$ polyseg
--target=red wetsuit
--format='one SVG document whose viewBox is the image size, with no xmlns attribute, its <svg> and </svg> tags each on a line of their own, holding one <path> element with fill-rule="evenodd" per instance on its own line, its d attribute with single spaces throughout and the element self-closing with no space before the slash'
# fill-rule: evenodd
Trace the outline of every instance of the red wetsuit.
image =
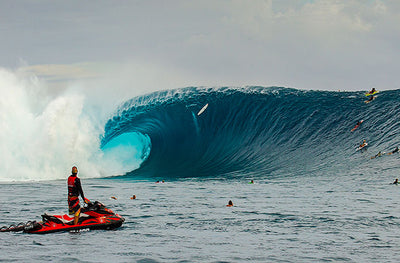
<svg viewBox="0 0 400 263">
<path fill-rule="evenodd" d="M 68 198 L 69 214 L 74 214 L 78 211 L 80 207 L 79 200 L 79 195 L 85 200 L 84 194 L 81 185 L 80 179 L 75 175 L 70 175 L 68 179 Z"/>
</svg>

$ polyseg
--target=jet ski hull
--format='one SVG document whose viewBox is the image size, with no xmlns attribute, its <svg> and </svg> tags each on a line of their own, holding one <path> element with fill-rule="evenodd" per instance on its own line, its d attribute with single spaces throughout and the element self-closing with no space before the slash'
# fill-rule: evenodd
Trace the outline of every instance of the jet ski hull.
<svg viewBox="0 0 400 263">
<path fill-rule="evenodd" d="M 29 224 L 25 225 L 23 230 L 25 233 L 40 234 L 52 233 L 56 232 L 65 231 L 77 231 L 85 229 L 89 230 L 96 229 L 101 229 L 108 230 L 117 228 L 121 226 L 125 220 L 125 219 L 111 210 L 107 208 L 100 202 L 97 201 L 89 204 L 88 207 L 82 209 L 82 212 L 77 224 L 74 224 L 74 218 L 67 215 L 50 215 L 46 214 L 42 215 L 42 221 L 38 222 L 34 221 Z"/>
<path fill-rule="evenodd" d="M 119 227 L 124 223 L 124 219 L 118 215 L 114 215 L 116 216 L 111 216 L 95 218 L 88 219 L 75 225 L 71 222 L 72 223 L 59 223 L 50 221 L 44 222 L 34 222 L 29 226 L 25 227 L 24 232 L 28 233 L 37 234 L 42 234 L 58 232 L 65 231 L 76 231 L 85 229 L 90 230 L 100 229 L 107 230 L 114 229 Z"/>
</svg>

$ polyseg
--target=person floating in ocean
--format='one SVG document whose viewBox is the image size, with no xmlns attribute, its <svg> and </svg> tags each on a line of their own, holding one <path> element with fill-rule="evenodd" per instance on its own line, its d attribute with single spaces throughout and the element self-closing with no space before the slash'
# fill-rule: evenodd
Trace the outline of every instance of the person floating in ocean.
<svg viewBox="0 0 400 263">
<path fill-rule="evenodd" d="M 226 206 L 228 207 L 232 207 L 233 205 L 233 203 L 230 199 L 228 203 Z"/>
<path fill-rule="evenodd" d="M 358 121 L 354 127 L 355 128 L 351 129 L 351 132 L 355 131 L 363 122 L 365 120 L 360 120 L 362 121 Z"/>
<path fill-rule="evenodd" d="M 118 199 L 114 196 L 112 196 L 109 198 L 116 200 Z"/>
<path fill-rule="evenodd" d="M 391 184 L 397 184 L 395 185 L 399 184 L 398 178 L 396 178 L 394 182 Z"/>
<path fill-rule="evenodd" d="M 397 145 L 396 147 L 392 152 L 386 153 L 389 155 L 399 152 L 399 148 Z"/>
<path fill-rule="evenodd" d="M 254 184 L 254 181 L 252 180 L 248 183 L 250 184 Z"/>
<path fill-rule="evenodd" d="M 356 151 L 363 150 L 367 149 L 365 148 L 368 144 L 365 139 L 364 139 L 362 143 L 356 148 Z"/>
<path fill-rule="evenodd" d="M 391 152 L 392 154 L 400 151 L 399 150 L 398 146 L 397 145 L 396 148 Z"/>
<path fill-rule="evenodd" d="M 376 155 L 371 157 L 371 159 L 372 159 L 383 156 L 385 154 L 383 151 L 383 154 L 380 150 Z"/>
<path fill-rule="evenodd" d="M 77 166 L 73 166 L 75 167 L 72 167 L 72 175 L 69 176 L 67 181 L 68 185 L 68 199 L 69 213 L 70 215 L 74 215 L 74 224 L 76 225 L 78 222 L 81 210 L 81 208 L 79 202 L 79 194 L 85 203 L 90 203 L 90 200 L 84 197 L 84 194 L 82 189 L 80 180 L 77 176 L 78 172 Z"/>
<path fill-rule="evenodd" d="M 129 198 L 133 200 L 134 199 L 136 199 L 136 195 L 134 195 L 131 197 Z"/>
</svg>

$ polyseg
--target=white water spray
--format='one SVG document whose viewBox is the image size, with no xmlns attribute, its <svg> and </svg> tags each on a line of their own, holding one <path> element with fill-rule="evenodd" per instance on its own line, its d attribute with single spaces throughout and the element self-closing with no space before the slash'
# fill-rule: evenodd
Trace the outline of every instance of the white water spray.
<svg viewBox="0 0 400 263">
<path fill-rule="evenodd" d="M 80 169 L 80 176 L 85 177 L 96 177 L 100 175 L 100 170 L 96 165 L 102 154 L 99 148 L 99 131 L 84 112 L 85 96 L 78 94 L 67 94 L 55 96 L 46 93 L 46 86 L 34 77 L 22 77 L 17 73 L 0 69 L 0 155 L 2 159 L 0 171 L 0 181 L 48 180 L 65 178 L 70 172 L 70 167 L 77 165 Z"/>
<path fill-rule="evenodd" d="M 125 174 L 139 167 L 149 154 L 151 143 L 147 136 L 138 134 L 121 138 L 116 138 L 102 151 L 100 147 L 100 137 L 104 132 L 105 123 L 119 104 L 135 96 L 160 89 L 159 83 L 163 83 L 162 88 L 175 88 L 182 85 L 186 78 L 180 73 L 139 63 L 117 66 L 88 63 L 90 64 L 77 64 L 66 67 L 62 65 L 39 65 L 31 67 L 24 67 L 16 71 L 0 68 L 0 152 L 2 159 L 0 181 L 19 181 L 65 179 L 73 165 L 78 166 L 80 177 L 99 177 Z M 50 80 L 51 86 L 36 77 L 36 74 Z M 75 72 L 81 72 L 84 78 L 75 77 Z M 71 80 L 66 81 L 62 77 Z"/>
</svg>

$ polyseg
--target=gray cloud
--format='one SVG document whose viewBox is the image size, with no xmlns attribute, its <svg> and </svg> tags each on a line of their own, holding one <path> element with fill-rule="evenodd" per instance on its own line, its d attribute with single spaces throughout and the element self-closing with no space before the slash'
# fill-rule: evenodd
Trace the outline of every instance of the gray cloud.
<svg viewBox="0 0 400 263">
<path fill-rule="evenodd" d="M 153 77 L 151 69 L 156 68 L 158 74 L 164 67 L 167 72 L 174 72 L 173 76 L 160 78 L 158 86 L 153 82 L 148 85 L 157 86 L 162 89 L 180 85 L 275 85 L 309 89 L 350 90 L 366 90 L 373 86 L 382 89 L 399 89 L 397 78 L 399 54 L 400 23 L 400 5 L 398 1 L 366 1 L 362 0 L 332 1 L 325 0 L 305 1 L 288 0 L 252 1 L 111 1 L 78 1 L 56 2 L 48 0 L 36 1 L 23 0 L 0 2 L 0 47 L 1 67 L 16 67 L 21 59 L 36 67 L 46 64 L 69 65 L 67 72 L 76 72 L 70 68 L 88 61 L 94 68 L 96 63 L 111 63 L 116 71 L 115 64 L 121 64 L 128 80 L 135 72 L 130 72 L 126 69 L 138 70 L 138 64 L 148 68 L 139 72 L 148 74 L 148 78 L 141 76 L 141 85 L 146 85 L 146 79 Z M 65 73 L 53 71 L 47 78 L 57 78 L 58 74 L 75 78 Z"/>
</svg>

